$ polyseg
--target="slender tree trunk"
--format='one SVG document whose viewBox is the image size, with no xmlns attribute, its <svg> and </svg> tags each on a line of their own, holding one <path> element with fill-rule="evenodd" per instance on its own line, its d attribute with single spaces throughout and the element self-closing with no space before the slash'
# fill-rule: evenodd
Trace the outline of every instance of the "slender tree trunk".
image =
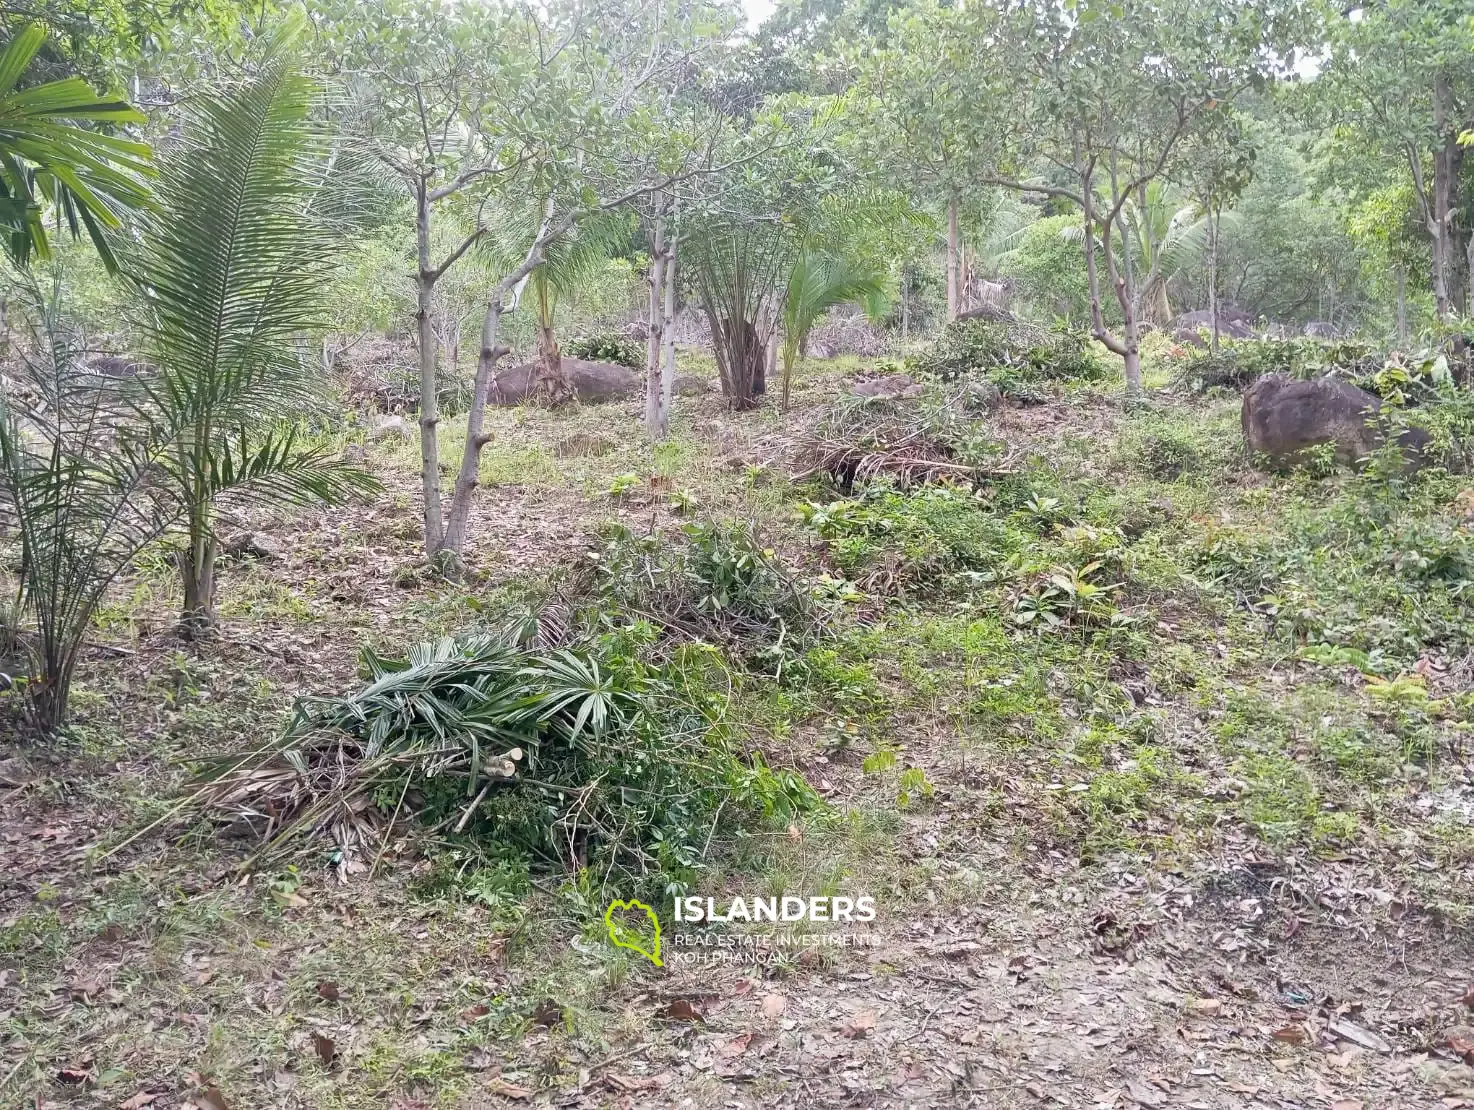
<svg viewBox="0 0 1474 1110">
<path fill-rule="evenodd" d="M 1455 300 L 1452 285 L 1452 253 L 1450 249 L 1454 179 L 1458 148 L 1456 135 L 1447 122 L 1450 94 L 1446 79 L 1440 74 L 1435 79 L 1433 98 L 1434 124 L 1440 146 L 1434 153 L 1433 209 L 1429 223 L 1433 261 L 1434 289 L 1437 312 L 1440 319 L 1446 319 L 1451 314 Z"/>
<path fill-rule="evenodd" d="M 499 343 L 500 320 L 505 311 L 505 297 L 541 263 L 547 243 L 570 228 L 574 220 L 570 216 L 555 226 L 552 222 L 553 206 L 549 203 L 543 227 L 518 268 L 503 278 L 491 292 L 483 320 L 480 345 L 463 452 L 452 496 L 443 542 L 434 554 L 447 553 L 451 564 L 447 569 L 458 569 L 464 549 L 472 498 L 477 485 L 480 453 L 491 437 L 484 432 L 484 418 L 489 388 L 498 364 L 510 351 Z"/>
<path fill-rule="evenodd" d="M 1406 271 L 1400 264 L 1396 269 L 1397 295 L 1397 333 L 1399 345 L 1406 346 L 1408 336 L 1406 288 Z"/>
<path fill-rule="evenodd" d="M 207 633 L 215 624 L 215 584 L 216 544 L 206 517 L 200 512 L 192 512 L 190 523 L 191 542 L 188 547 L 178 552 L 177 557 L 184 594 L 180 632 L 191 640 Z"/>
<path fill-rule="evenodd" d="M 1470 317 L 1474 319 L 1474 229 L 1472 229 L 1466 240 L 1466 268 L 1467 280 L 1466 284 L 1467 304 L 1467 310 Z"/>
<path fill-rule="evenodd" d="M 560 405 L 574 398 L 575 393 L 563 368 L 560 348 L 556 340 L 554 320 L 554 307 L 544 275 L 534 272 L 533 277 L 538 311 L 536 381 L 530 384 L 528 396 L 540 395 L 549 405 Z"/>
<path fill-rule="evenodd" d="M 949 323 L 956 319 L 960 310 L 959 220 L 958 201 L 954 194 L 949 199 L 947 207 L 946 279 L 947 319 Z"/>
<path fill-rule="evenodd" d="M 676 244 L 673 238 L 667 242 L 664 281 L 665 286 L 662 325 L 663 350 L 661 384 L 661 397 L 659 437 L 663 439 L 668 434 L 676 368 L 675 331 L 677 304 L 677 267 Z"/>
<path fill-rule="evenodd" d="M 902 293 L 901 316 L 901 337 L 903 345 L 909 340 L 910 280 L 909 270 L 903 269 L 901 295 Z"/>
<path fill-rule="evenodd" d="M 425 179 L 420 178 L 415 188 L 417 257 L 416 292 L 416 318 L 420 379 L 420 429 L 425 546 L 427 555 L 433 555 L 440 549 L 444 535 L 439 475 L 438 432 L 439 415 L 436 361 L 438 346 L 433 331 L 432 310 L 435 276 L 430 256 L 430 203 Z"/>
<path fill-rule="evenodd" d="M 455 563 L 459 563 L 464 548 L 472 496 L 478 483 L 479 458 L 481 450 L 492 437 L 484 433 L 484 416 L 489 384 L 498 363 L 508 353 L 508 349 L 498 345 L 500 320 L 503 314 L 505 291 L 499 286 L 490 300 L 483 322 L 480 348 L 464 449 L 452 496 L 447 526 L 440 550 L 449 553 Z"/>
<path fill-rule="evenodd" d="M 773 314 L 774 318 L 771 322 L 763 352 L 762 372 L 760 383 L 760 388 L 755 389 L 755 393 L 765 393 L 767 382 L 776 376 L 777 359 L 779 354 L 778 345 L 778 332 L 775 309 Z"/>
<path fill-rule="evenodd" d="M 1209 222 L 1210 252 L 1208 281 L 1209 285 L 1209 305 L 1211 329 L 1211 353 L 1215 356 L 1219 353 L 1220 337 L 1217 286 L 1218 246 L 1218 221 L 1214 208 L 1210 205 L 1208 215 Z"/>
<path fill-rule="evenodd" d="M 653 238 L 648 278 L 647 388 L 646 392 L 645 423 L 647 435 L 653 440 L 663 438 L 661 413 L 663 396 L 661 366 L 663 353 L 665 288 L 667 261 L 665 250 L 665 237 L 663 207 L 663 196 L 657 191 L 654 200 L 658 214 L 654 222 Z"/>
</svg>

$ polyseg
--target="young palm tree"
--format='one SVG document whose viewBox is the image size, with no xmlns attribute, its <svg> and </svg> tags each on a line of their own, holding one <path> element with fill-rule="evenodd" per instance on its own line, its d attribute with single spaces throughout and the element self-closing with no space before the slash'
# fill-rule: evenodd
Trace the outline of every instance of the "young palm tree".
<svg viewBox="0 0 1474 1110">
<path fill-rule="evenodd" d="M 279 30 L 256 77 L 230 95 L 191 101 L 182 134 L 160 167 L 156 209 L 128 269 L 142 291 L 141 327 L 155 372 L 143 382 L 158 422 L 176 429 L 164 469 L 181 494 L 186 536 L 177 558 L 184 585 L 183 630 L 196 633 L 214 623 L 215 511 L 220 497 L 278 502 L 342 501 L 355 491 L 378 488 L 371 477 L 338 461 L 328 449 L 303 443 L 300 420 L 322 402 L 322 382 L 300 339 L 322 325 L 322 285 L 335 240 L 313 208 L 323 157 L 322 136 L 310 118 L 317 88 L 293 67 L 289 51 L 303 24 L 299 17 Z"/>
<path fill-rule="evenodd" d="M 0 534 L 14 543 L 15 575 L 0 569 L 0 581 L 14 589 L 9 600 L 0 600 L 0 694 L 17 687 L 24 722 L 39 735 L 51 735 L 64 723 L 73 675 L 96 609 L 115 580 L 180 517 L 174 489 L 154 480 L 168 443 L 133 404 L 126 382 L 88 369 L 81 357 L 81 337 L 68 326 L 60 307 L 60 277 L 47 295 L 30 272 L 23 269 L 11 290 L 21 334 L 0 380 Z"/>
<path fill-rule="evenodd" d="M 854 301 L 862 302 L 868 315 L 873 318 L 885 312 L 886 276 L 856 261 L 807 247 L 801 251 L 790 275 L 782 310 L 783 333 L 781 403 L 783 411 L 788 411 L 794 362 L 804 347 L 807 336 L 818 319 L 831 308 Z"/>
<path fill-rule="evenodd" d="M 23 89 L 17 88 L 46 38 L 41 26 L 31 25 L 0 50 L 0 230 L 7 255 L 19 266 L 25 266 L 32 256 L 44 259 L 51 254 L 45 222 L 48 205 L 75 237 L 85 229 L 110 273 L 118 267 L 105 232 L 120 225 L 121 214 L 145 204 L 149 194 L 143 178 L 151 172 L 149 146 L 77 124 L 85 122 L 116 126 L 145 122 L 145 117 L 123 101 L 99 97 L 80 77 L 58 80 Z"/>
<path fill-rule="evenodd" d="M 571 398 L 573 391 L 562 369 L 560 348 L 555 337 L 555 319 L 558 305 L 564 298 L 575 295 L 579 286 L 589 280 L 622 247 L 629 243 L 633 228 L 632 218 L 626 213 L 609 213 L 583 221 L 547 245 L 543 261 L 530 274 L 521 301 L 529 301 L 536 317 L 537 351 L 536 389 L 548 402 L 556 404 Z M 488 238 L 486 248 L 502 268 L 510 270 L 521 260 L 521 246 L 535 237 L 541 212 L 534 221 L 530 210 L 506 218 L 499 234 Z"/>
</svg>

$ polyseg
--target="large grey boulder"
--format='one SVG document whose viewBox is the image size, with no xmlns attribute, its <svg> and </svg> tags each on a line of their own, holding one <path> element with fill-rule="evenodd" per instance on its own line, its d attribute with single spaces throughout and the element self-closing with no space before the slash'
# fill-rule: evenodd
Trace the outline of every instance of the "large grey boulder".
<svg viewBox="0 0 1474 1110">
<path fill-rule="evenodd" d="M 921 395 L 923 391 L 922 385 L 906 374 L 894 373 L 868 379 L 854 383 L 851 391 L 854 396 L 895 400 L 913 398 Z"/>
<path fill-rule="evenodd" d="M 614 363 L 581 360 L 564 356 L 561 361 L 563 370 L 578 400 L 585 403 L 603 403 L 627 398 L 637 393 L 642 385 L 642 376 L 633 369 Z M 507 369 L 496 376 L 488 395 L 488 404 L 506 406 L 521 404 L 526 400 L 536 363 L 530 362 Z"/>
<path fill-rule="evenodd" d="M 1246 339 L 1255 337 L 1252 320 L 1240 311 L 1227 307 L 1219 310 L 1218 329 L 1220 337 L 1236 339 Z M 1212 331 L 1212 313 L 1206 310 L 1197 310 L 1181 314 L 1173 320 L 1169 326 L 1177 333 L 1186 329 Z"/>
<path fill-rule="evenodd" d="M 1331 443 L 1338 461 L 1355 466 L 1383 444 L 1384 438 L 1380 419 L 1381 399 L 1335 376 L 1304 380 L 1269 374 L 1255 381 L 1243 394 L 1241 419 L 1245 440 L 1251 452 L 1268 457 L 1276 466 L 1288 466 L 1304 460 L 1306 449 Z M 1420 429 L 1405 429 L 1398 438 L 1408 465 L 1414 468 L 1422 462 L 1422 452 L 1430 437 Z"/>
</svg>

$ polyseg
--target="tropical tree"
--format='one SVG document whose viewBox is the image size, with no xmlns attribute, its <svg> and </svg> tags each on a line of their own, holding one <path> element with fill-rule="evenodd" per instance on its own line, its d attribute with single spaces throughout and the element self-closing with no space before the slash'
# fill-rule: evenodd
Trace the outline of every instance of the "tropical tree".
<svg viewBox="0 0 1474 1110">
<path fill-rule="evenodd" d="M 1144 209 L 1146 188 L 1169 173 L 1186 139 L 1247 89 L 1261 87 L 1293 59 L 1294 14 L 1272 0 L 1164 0 L 1080 0 L 1068 6 L 1045 0 L 1014 4 L 993 0 L 965 10 L 989 86 L 1009 76 L 1018 99 L 1015 162 L 1037 172 L 989 178 L 990 183 L 1057 198 L 1080 209 L 1094 337 L 1122 359 L 1128 394 L 1141 391 L 1140 335 L 1143 274 L 1127 242 L 1126 211 L 1129 204 Z M 1118 303 L 1123 321 L 1119 335 L 1107 327 L 1101 304 L 1107 289 Z"/>
<path fill-rule="evenodd" d="M 47 291 L 25 270 L 12 288 L 10 324 L 20 333 L 0 380 L 0 534 L 16 543 L 18 557 L 10 602 L 0 601 L 0 696 L 18 698 L 25 724 L 41 736 L 55 732 L 65 721 L 73 677 L 95 611 L 116 579 L 131 567 L 136 556 L 177 521 L 180 507 L 173 488 L 155 480 L 169 447 L 168 429 L 155 426 L 118 379 L 89 370 L 81 358 L 82 342 L 61 311 L 60 279 Z"/>
<path fill-rule="evenodd" d="M 323 136 L 312 117 L 318 89 L 293 66 L 291 50 L 303 23 L 289 20 L 278 32 L 257 75 L 228 96 L 201 96 L 187 104 L 179 133 L 160 165 L 157 203 L 126 266 L 142 294 L 138 324 L 153 371 L 140 380 L 155 425 L 173 428 L 170 450 L 160 465 L 184 507 L 185 540 L 176 555 L 184 586 L 183 630 L 196 634 L 214 622 L 217 501 L 223 497 L 293 503 L 338 502 L 377 485 L 370 476 L 340 461 L 327 447 L 306 442 L 300 421 L 321 402 L 320 369 L 300 341 L 321 325 L 322 288 L 336 240 L 313 208 L 322 170 Z"/>
<path fill-rule="evenodd" d="M 561 353 L 555 333 L 557 311 L 560 303 L 576 294 L 621 248 L 628 246 L 635 226 L 632 213 L 616 210 L 597 214 L 570 227 L 565 234 L 550 241 L 537 265 L 529 272 L 518 302 L 530 305 L 535 321 L 537 355 L 535 381 L 529 383 L 529 395 L 535 391 L 553 405 L 572 398 L 573 392 L 561 365 Z M 499 274 L 516 268 L 521 259 L 501 252 L 505 247 L 515 247 L 536 238 L 544 211 L 532 214 L 526 208 L 500 222 L 488 221 L 493 230 L 483 241 L 484 265 Z"/>
<path fill-rule="evenodd" d="M 1474 122 L 1474 27 L 1465 0 L 1384 0 L 1378 3 L 1322 3 L 1330 47 L 1323 71 L 1308 88 L 1318 111 L 1357 134 L 1362 149 L 1375 151 L 1404 162 L 1430 246 L 1430 277 L 1437 315 L 1443 319 L 1459 308 L 1460 244 L 1474 244 L 1474 227 L 1460 227 L 1458 193 L 1464 155 L 1458 136 Z M 1468 308 L 1474 314 L 1474 281 L 1468 282 Z"/>
<path fill-rule="evenodd" d="M 919 203 L 940 208 L 944 213 L 947 320 L 953 320 L 961 310 L 966 278 L 962 245 L 963 207 L 977 199 L 979 178 L 997 174 L 1006 130 L 1007 81 L 996 71 L 977 65 L 977 52 L 994 48 L 973 38 L 974 27 L 959 6 L 926 0 L 893 11 L 886 26 L 851 44 L 845 55 L 855 74 L 855 85 L 845 105 L 849 123 L 844 142 L 853 149 L 852 160 L 872 166 L 894 187 L 909 189 Z"/>
<path fill-rule="evenodd" d="M 783 331 L 781 404 L 784 412 L 788 410 L 795 361 L 804 349 L 809 332 L 821 316 L 835 306 L 857 301 L 864 302 L 867 316 L 881 317 L 888 307 L 885 297 L 888 275 L 882 270 L 868 267 L 852 258 L 832 255 L 810 246 L 801 249 L 789 277 L 781 317 Z"/>
<path fill-rule="evenodd" d="M 50 209 L 75 237 L 85 230 L 110 272 L 118 266 L 106 233 L 118 227 L 124 214 L 147 203 L 146 177 L 151 173 L 149 146 L 84 124 L 114 127 L 144 123 L 146 118 L 123 100 L 98 96 L 80 77 L 68 77 L 25 88 L 23 82 L 45 40 L 45 30 L 35 24 L 25 27 L 0 53 L 0 231 L 4 232 L 6 254 L 18 265 L 51 255 L 45 220 Z"/>
<path fill-rule="evenodd" d="M 1237 202 L 1252 181 L 1257 154 L 1253 133 L 1242 116 L 1234 112 L 1215 112 L 1207 117 L 1209 125 L 1198 129 L 1185 145 L 1177 177 L 1188 189 L 1201 222 L 1206 223 L 1208 268 L 1207 281 L 1212 353 L 1218 354 L 1220 339 L 1220 302 L 1218 278 L 1222 227 L 1226 209 Z"/>
</svg>

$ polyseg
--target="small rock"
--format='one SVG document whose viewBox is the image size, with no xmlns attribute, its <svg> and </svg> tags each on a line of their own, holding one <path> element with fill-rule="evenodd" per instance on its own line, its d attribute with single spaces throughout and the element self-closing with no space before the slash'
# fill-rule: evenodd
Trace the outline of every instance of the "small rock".
<svg viewBox="0 0 1474 1110">
<path fill-rule="evenodd" d="M 377 442 L 390 438 L 397 438 L 408 440 L 415 438 L 410 426 L 402 416 L 394 415 L 385 417 L 376 422 L 367 435 L 370 442 Z"/>
<path fill-rule="evenodd" d="M 237 558 L 251 558 L 267 561 L 279 560 L 282 556 L 281 546 L 274 539 L 258 533 L 244 532 L 224 540 L 221 550 L 222 554 Z"/>
</svg>

